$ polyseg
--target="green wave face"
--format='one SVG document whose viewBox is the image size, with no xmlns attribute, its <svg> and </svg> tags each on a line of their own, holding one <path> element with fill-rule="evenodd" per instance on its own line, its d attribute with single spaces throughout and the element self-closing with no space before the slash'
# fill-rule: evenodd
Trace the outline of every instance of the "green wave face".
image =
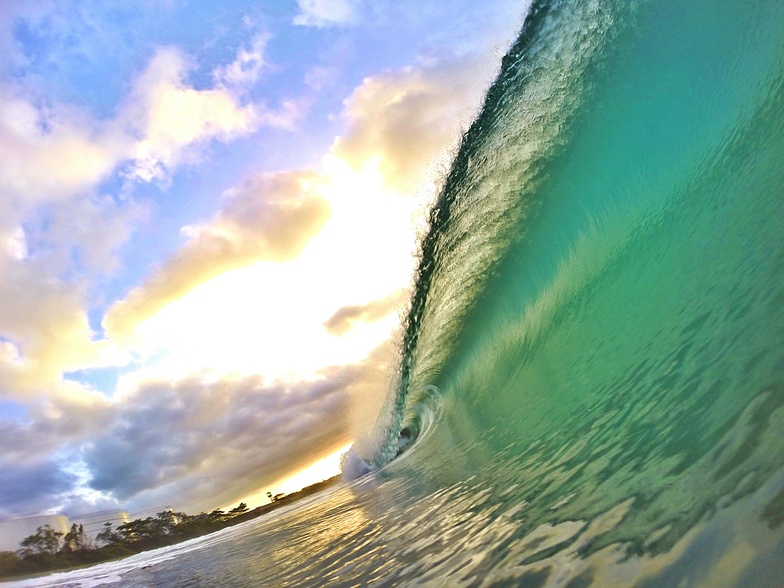
<svg viewBox="0 0 784 588">
<path fill-rule="evenodd" d="M 511 535 L 493 549 L 515 551 L 515 576 L 501 552 L 486 556 L 501 579 L 538 573 L 546 580 L 570 559 L 557 547 L 570 543 L 585 582 L 610 585 L 634 567 L 636 584 L 764 585 L 750 580 L 781 574 L 784 509 L 784 151 L 784 4 L 775 1 L 746 3 L 705 1 L 598 2 L 586 1 L 536 3 L 479 117 L 466 135 L 432 215 L 404 345 L 397 425 L 418 428 L 424 399 L 439 390 L 439 414 L 411 450 L 384 470 L 390 480 L 406 479 L 408 498 L 445 491 L 479 495 L 498 512 L 522 504 Z M 524 548 L 524 538 L 537 531 L 548 548 Z M 577 530 L 599 525 L 582 544 L 574 545 Z M 382 463 L 394 454 L 389 447 L 377 459 Z"/>
</svg>

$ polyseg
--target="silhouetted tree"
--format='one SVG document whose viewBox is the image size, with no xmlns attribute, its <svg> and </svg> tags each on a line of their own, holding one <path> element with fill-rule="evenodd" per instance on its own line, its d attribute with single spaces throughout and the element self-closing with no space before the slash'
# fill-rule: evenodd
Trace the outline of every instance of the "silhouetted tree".
<svg viewBox="0 0 784 588">
<path fill-rule="evenodd" d="M 125 542 L 141 540 L 155 535 L 159 527 L 155 519 L 150 516 L 145 519 L 137 519 L 118 526 L 117 530 L 120 534 Z"/>
<path fill-rule="evenodd" d="M 179 521 L 177 515 L 181 513 L 174 513 L 172 509 L 168 509 L 161 512 L 157 513 L 156 518 L 154 521 L 153 528 L 155 534 L 162 535 L 169 535 L 174 533 L 174 529 L 177 525 Z"/>
<path fill-rule="evenodd" d="M 321 490 L 338 480 L 335 478 L 312 485 L 290 495 L 266 493 L 271 502 L 281 503 L 261 507 L 249 512 L 246 504 L 242 502 L 227 512 L 217 509 L 209 513 L 190 515 L 167 508 L 153 517 L 131 521 L 114 528 L 111 522 L 106 523 L 93 542 L 85 532 L 83 526 L 72 525 L 67 535 L 56 531 L 48 525 L 40 526 L 35 534 L 22 540 L 22 549 L 15 553 L 0 552 L 0 577 L 6 577 L 36 570 L 41 571 L 94 563 L 125 556 L 213 532 L 244 519 L 238 517 L 246 513 L 258 516 L 289 502 Z"/>
<path fill-rule="evenodd" d="M 111 522 L 106 522 L 104 525 L 104 529 L 96 535 L 96 540 L 105 544 L 113 544 L 121 542 L 123 538 L 121 534 L 114 530 Z"/>
<path fill-rule="evenodd" d="M 242 502 L 237 506 L 226 513 L 230 516 L 237 516 L 244 513 L 248 511 L 248 507 L 246 503 Z"/>
<path fill-rule="evenodd" d="M 49 553 L 53 554 L 60 550 L 60 544 L 63 533 L 54 530 L 50 525 L 47 524 L 37 528 L 37 532 L 23 539 L 21 543 L 22 549 L 18 552 L 21 557 L 27 557 L 31 555 L 43 553 Z"/>
<path fill-rule="evenodd" d="M 64 543 L 62 547 L 62 551 L 69 552 L 73 552 L 85 549 L 91 549 L 92 547 L 89 537 L 85 532 L 82 524 L 77 526 L 74 522 L 69 532 L 64 536 Z"/>
</svg>

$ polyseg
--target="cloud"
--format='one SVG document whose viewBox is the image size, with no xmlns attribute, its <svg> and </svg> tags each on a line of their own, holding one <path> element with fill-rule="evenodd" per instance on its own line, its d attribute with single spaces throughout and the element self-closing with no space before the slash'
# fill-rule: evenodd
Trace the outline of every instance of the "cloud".
<svg viewBox="0 0 784 588">
<path fill-rule="evenodd" d="M 225 88 L 198 90 L 185 84 L 184 79 L 189 68 L 185 56 L 175 47 L 162 47 L 157 50 L 146 69 L 136 80 L 132 91 L 124 103 L 122 119 L 132 132 L 142 137 L 133 146 L 133 163 L 127 175 L 135 180 L 148 181 L 164 177 L 167 171 L 192 155 L 186 148 L 215 139 L 227 141 L 255 130 L 262 120 L 254 105 L 242 105 L 234 95 Z"/>
<path fill-rule="evenodd" d="M 209 380 L 193 377 L 172 381 L 149 381 L 140 383 L 134 391 L 90 421 L 92 436 L 83 447 L 81 454 L 84 465 L 90 476 L 89 488 L 131 510 L 166 504 L 190 512 L 236 502 L 332 453 L 349 442 L 357 432 L 371 428 L 380 411 L 381 389 L 387 388 L 393 375 L 396 347 L 390 339 L 371 352 L 365 360 L 356 364 L 324 368 L 316 379 L 287 382 L 270 382 L 257 375 Z"/>
<path fill-rule="evenodd" d="M 94 340 L 86 312 L 83 307 L 83 292 L 77 285 L 53 278 L 46 268 L 31 262 L 0 257 L 0 297 L 4 302 L 0 307 L 0 380 L 6 384 L 0 394 L 23 396 L 32 392 L 56 394 L 62 372 L 122 361 L 107 341 Z"/>
<path fill-rule="evenodd" d="M 76 260 L 79 273 L 110 273 L 119 268 L 119 261 L 115 255 L 118 249 L 129 239 L 136 224 L 148 217 L 148 203 L 131 200 L 116 202 L 111 196 L 76 197 L 72 201 L 52 203 L 41 212 L 45 222 L 41 228 L 25 236 L 31 240 L 34 250 L 37 238 L 46 242 L 50 273 L 66 274 L 61 268 L 66 268 Z M 41 250 L 34 252 L 34 257 L 41 258 Z"/>
<path fill-rule="evenodd" d="M 18 88 L 0 85 L 0 150 L 3 154 L 3 164 L 0 168 L 0 195 L 16 212 L 13 218 L 17 218 L 25 211 L 43 202 L 67 199 L 91 189 L 109 174 L 127 153 L 127 143 L 104 124 L 94 120 L 81 110 L 66 104 L 50 103 L 45 106 L 37 105 Z"/>
<path fill-rule="evenodd" d="M 8 515 L 24 512 L 36 511 L 51 507 L 53 497 L 60 496 L 72 490 L 76 483 L 76 476 L 65 471 L 61 467 L 56 461 L 48 459 L 32 462 L 17 463 L 0 460 L 0 515 Z"/>
<path fill-rule="evenodd" d="M 46 2 L 36 3 L 14 2 L 0 2 L 0 54 L 4 56 L 0 61 L 0 75 L 4 75 L 13 70 L 28 65 L 30 60 L 21 50 L 20 44 L 15 35 L 16 28 L 21 20 L 28 20 L 36 23 L 52 9 L 51 3 Z"/>
<path fill-rule="evenodd" d="M 14 215 L 21 215 L 21 210 L 12 211 L 8 229 L 0 226 L 0 297 L 4 302 L 0 310 L 0 396 L 19 398 L 61 393 L 62 372 L 127 362 L 126 358 L 91 329 L 87 307 L 92 272 L 112 272 L 117 266 L 116 250 L 129 238 L 132 224 L 143 214 L 144 208 L 131 203 L 118 205 L 109 197 L 75 196 L 69 200 L 54 201 L 24 215 L 25 225 L 13 225 Z M 90 396 L 94 394 L 86 389 L 75 393 Z"/>
<path fill-rule="evenodd" d="M 177 508 L 206 508 L 233 501 L 306 465 L 345 444 L 350 438 L 345 418 L 346 396 L 344 389 L 355 372 L 352 367 L 334 370 L 329 379 L 289 384 L 267 384 L 258 376 L 205 383 L 194 378 L 176 382 L 151 382 L 143 385 L 125 403 L 105 432 L 91 443 L 84 455 L 85 464 L 92 474 L 91 487 L 135 507 L 173 496 L 178 496 Z M 227 489 L 226 480 L 233 480 Z"/>
<path fill-rule="evenodd" d="M 142 285 L 132 290 L 126 298 L 114 304 L 108 311 L 103 323 L 105 329 L 114 337 L 122 338 L 129 334 L 137 323 L 151 316 L 166 305 L 185 294 L 195 287 L 227 271 L 240 268 L 262 260 L 281 262 L 292 260 L 300 254 L 307 243 L 323 226 L 330 214 L 329 203 L 316 193 L 318 177 L 308 172 L 281 172 L 254 176 L 225 194 L 223 209 L 210 223 L 185 228 L 185 233 L 189 238 L 188 242 Z"/>
<path fill-rule="evenodd" d="M 390 188 L 403 193 L 411 193 L 425 186 L 432 186 L 457 145 L 462 129 L 466 128 L 479 107 L 485 84 L 489 82 L 488 74 L 493 71 L 486 56 L 467 55 L 416 67 L 406 67 L 366 78 L 345 102 L 344 118 L 349 122 L 347 132 L 336 140 L 331 151 L 357 171 L 375 167 Z"/>
<path fill-rule="evenodd" d="M 338 67 L 316 66 L 307 71 L 304 78 L 304 83 L 314 90 L 318 92 L 329 86 L 333 85 L 340 75 L 340 71 Z"/>
<path fill-rule="evenodd" d="M 243 103 L 233 90 L 223 86 L 198 91 L 184 81 L 190 65 L 187 58 L 174 47 L 158 48 L 144 71 L 136 78 L 113 118 L 97 119 L 85 110 L 42 95 L 20 85 L 0 82 L 0 151 L 5 155 L 0 170 L 0 295 L 5 302 L 0 309 L 0 332 L 6 345 L 0 358 L 0 378 L 27 391 L 57 382 L 62 371 L 99 366 L 118 359 L 108 342 L 95 340 L 85 308 L 86 294 L 92 272 L 108 272 L 116 267 L 115 251 L 127 238 L 144 209 L 130 202 L 125 203 L 94 193 L 99 184 L 123 167 L 127 178 L 138 182 L 164 179 L 177 165 L 196 159 L 201 148 L 212 140 L 227 141 L 265 126 L 289 126 L 298 114 L 298 105 L 285 101 L 279 111 L 269 111 L 259 104 Z M 183 255 L 184 261 L 204 261 L 205 267 L 196 273 L 202 277 L 215 271 L 219 260 L 249 260 L 254 254 L 250 240 L 251 226 L 229 210 L 214 227 L 198 227 L 191 241 L 219 249 L 209 254 L 192 245 Z M 254 245 L 268 257 L 285 256 L 285 247 L 297 248 L 296 236 L 274 224 L 279 221 L 308 230 L 309 223 L 318 224 L 326 213 L 316 200 L 303 198 L 284 204 L 270 203 L 265 210 L 272 223 Z M 263 39 L 256 38 L 251 49 L 237 55 L 238 70 L 231 64 L 224 70 L 226 81 L 247 83 L 259 64 L 254 56 L 263 49 Z M 261 206 L 242 202 L 239 196 L 229 205 L 241 209 L 237 214 L 265 215 Z"/>
<path fill-rule="evenodd" d="M 361 305 L 351 305 L 342 307 L 335 312 L 323 325 L 329 333 L 338 336 L 348 333 L 354 326 L 355 322 L 374 322 L 386 316 L 400 307 L 406 296 L 407 292 L 401 289 L 387 297 Z"/>
<path fill-rule="evenodd" d="M 0 419 L 0 460 L 7 462 L 30 462 L 42 459 L 54 453 L 64 454 L 74 452 L 79 445 L 102 430 L 106 423 L 111 422 L 114 417 L 116 405 L 104 398 L 96 398 L 95 402 L 83 403 L 73 389 L 80 385 L 74 382 L 65 382 L 60 384 L 66 389 L 49 397 L 30 403 L 23 418 Z"/>
<path fill-rule="evenodd" d="M 293 20 L 294 25 L 317 27 L 321 28 L 337 26 L 343 26 L 356 23 L 359 11 L 362 5 L 361 0 L 296 0 L 300 11 Z"/>
<path fill-rule="evenodd" d="M 216 68 L 212 74 L 217 84 L 232 87 L 243 87 L 253 85 L 258 79 L 265 64 L 264 54 L 270 36 L 260 34 L 253 37 L 250 49 L 241 48 L 238 52 L 235 59 L 232 63 Z"/>
<path fill-rule="evenodd" d="M 270 109 L 259 103 L 244 103 L 239 96 L 243 87 L 255 82 L 264 63 L 263 52 L 267 37 L 256 36 L 250 49 L 240 50 L 232 63 L 215 70 L 216 87 L 198 90 L 184 81 L 193 64 L 176 47 L 161 47 L 156 50 L 147 66 L 135 79 L 127 96 L 122 100 L 116 118 L 96 119 L 85 110 L 17 85 L 0 84 L 0 150 L 5 156 L 0 170 L 0 193 L 18 208 L 22 199 L 28 208 L 46 201 L 67 199 L 93 189 L 121 165 L 126 165 L 125 175 L 132 180 L 145 182 L 162 179 L 178 165 L 196 160 L 200 149 L 214 139 L 226 142 L 255 131 L 263 126 L 290 127 L 299 115 L 299 105 L 285 100 L 278 110 Z"/>
<path fill-rule="evenodd" d="M 191 512 L 237 501 L 337 450 L 351 440 L 351 428 L 348 416 L 348 403 L 376 367 L 370 360 L 360 365 L 327 368 L 318 379 L 286 383 L 266 382 L 260 375 L 207 381 L 193 376 L 176 381 L 144 381 L 129 396 L 92 404 L 78 404 L 69 394 L 31 409 L 23 422 L 8 420 L 0 422 L 0 516 L 59 507 L 72 515 L 115 505 L 134 510 L 165 503 Z"/>
</svg>

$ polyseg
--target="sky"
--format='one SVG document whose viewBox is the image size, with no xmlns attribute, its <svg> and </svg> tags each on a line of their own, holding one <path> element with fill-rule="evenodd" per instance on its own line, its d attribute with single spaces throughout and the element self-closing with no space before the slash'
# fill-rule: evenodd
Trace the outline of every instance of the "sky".
<svg viewBox="0 0 784 588">
<path fill-rule="evenodd" d="M 505 52 L 522 23 L 526 2 L 507 0 L 433 2 L 422 0 L 187 1 L 0 0 L 0 517 L 35 512 L 64 512 L 71 516 L 111 508 L 139 511 L 161 505 L 192 513 L 297 488 L 335 474 L 340 453 L 369 434 L 394 378 L 402 312 L 408 300 L 425 213 L 462 135 L 475 116 Z"/>
</svg>

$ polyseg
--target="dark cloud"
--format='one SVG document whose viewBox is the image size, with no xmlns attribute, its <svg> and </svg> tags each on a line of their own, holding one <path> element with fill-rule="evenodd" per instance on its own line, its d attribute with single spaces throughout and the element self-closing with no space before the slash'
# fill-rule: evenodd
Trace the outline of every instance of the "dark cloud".
<svg viewBox="0 0 784 588">
<path fill-rule="evenodd" d="M 79 463 L 80 445 L 100 431 L 104 423 L 112 421 L 115 410 L 110 404 L 85 404 L 78 402 L 70 402 L 65 398 L 59 398 L 52 402 L 31 403 L 25 414 L 11 418 L 0 420 L 0 516 L 11 515 L 62 508 L 64 504 L 79 499 L 81 481 L 69 467 Z M 81 511 L 99 508 L 85 504 Z"/>
<path fill-rule="evenodd" d="M 405 291 L 399 290 L 390 296 L 361 305 L 351 305 L 342 307 L 335 312 L 323 325 L 331 335 L 342 335 L 350 331 L 353 327 L 355 322 L 374 322 L 386 316 L 401 305 L 405 297 Z"/>
<path fill-rule="evenodd" d="M 77 483 L 77 477 L 73 474 L 63 471 L 55 460 L 47 459 L 42 461 L 18 463 L 6 461 L 0 461 L 0 515 L 8 515 L 26 512 L 33 512 L 50 508 L 60 500 L 61 496 L 72 491 Z"/>
<path fill-rule="evenodd" d="M 112 421 L 117 408 L 107 402 L 88 404 L 71 401 L 66 398 L 58 398 L 48 402 L 30 403 L 23 417 L 0 420 L 0 462 L 32 462 L 52 453 L 66 451 L 75 452 L 79 445 L 102 429 L 105 423 Z"/>
<path fill-rule="evenodd" d="M 28 406 L 27 413 L 16 420 L 0 420 L 0 515 L 59 508 L 72 515 L 119 506 L 131 511 L 166 504 L 192 513 L 237 501 L 337 450 L 374 424 L 385 391 L 395 372 L 396 346 L 389 340 L 360 364 L 325 368 L 317 380 L 291 383 L 271 383 L 258 376 L 204 382 L 195 378 L 172 382 L 147 382 L 128 396 L 113 402 L 86 404 L 61 398 L 56 402 Z M 85 485 L 106 495 L 96 502 L 94 495 L 84 493 Z M 70 466 L 64 471 L 64 463 L 85 469 L 77 480 Z"/>
<path fill-rule="evenodd" d="M 60 441 L 60 437 L 54 430 L 53 424 L 42 421 L 38 421 L 30 423 L 21 423 L 9 420 L 0 420 L 0 458 L 0 462 L 7 464 L 39 459 L 44 455 L 56 450 Z M 0 500 L 0 508 L 4 505 Z"/>
<path fill-rule="evenodd" d="M 176 507 L 205 508 L 235 500 L 324 456 L 349 441 L 349 428 L 346 421 L 346 387 L 356 372 L 356 368 L 342 368 L 330 373 L 329 379 L 293 384 L 266 384 L 258 377 L 203 383 L 193 379 L 176 383 L 150 383 L 139 389 L 103 434 L 92 442 L 84 454 L 85 463 L 92 474 L 91 487 L 109 494 L 122 503 L 131 502 L 131 508 L 158 500 L 169 501 L 176 495 Z"/>
</svg>

